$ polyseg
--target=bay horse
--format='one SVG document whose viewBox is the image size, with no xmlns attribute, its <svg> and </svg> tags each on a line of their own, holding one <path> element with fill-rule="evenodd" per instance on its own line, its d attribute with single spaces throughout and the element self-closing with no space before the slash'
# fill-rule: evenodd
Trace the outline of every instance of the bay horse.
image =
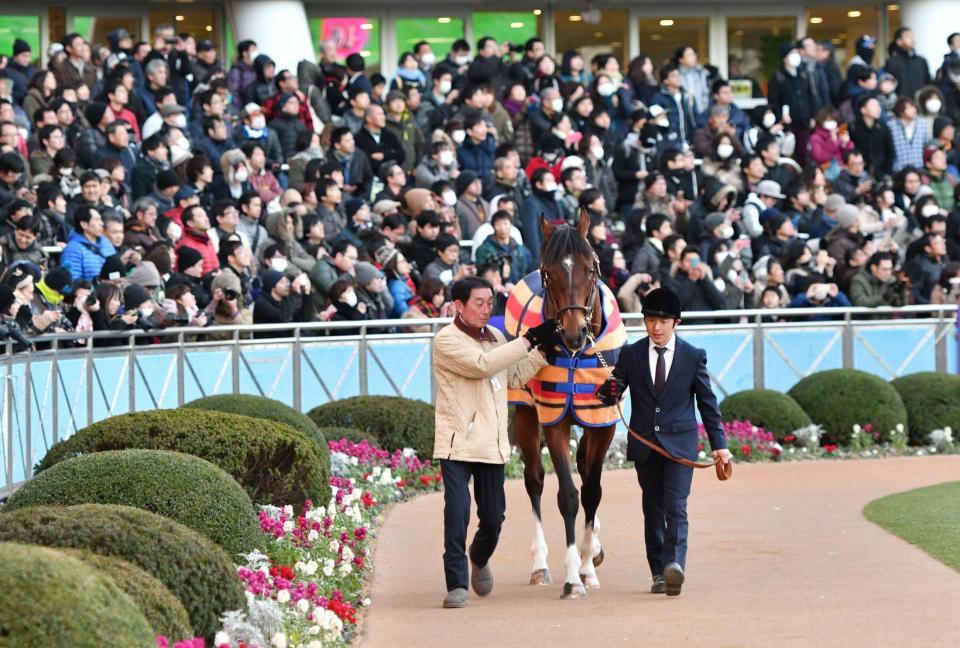
<svg viewBox="0 0 960 648">
<path fill-rule="evenodd" d="M 550 365 L 539 372 L 523 390 L 511 390 L 510 401 L 515 407 L 515 436 L 525 464 L 524 479 L 534 516 L 533 561 L 530 584 L 550 585 L 552 580 L 546 560 L 548 553 L 542 526 L 541 503 L 545 473 L 541 460 L 541 425 L 559 483 L 558 506 L 563 518 L 566 538 L 565 573 L 561 599 L 586 598 L 586 587 L 600 587 L 595 569 L 605 558 L 599 538 L 600 522 L 596 513 L 602 497 L 601 471 L 618 419 L 615 409 L 603 407 L 595 398 L 596 387 L 606 380 L 627 337 L 612 293 L 601 283 L 598 259 L 586 237 L 591 222 L 583 210 L 577 226 L 554 226 L 541 217 L 542 244 L 540 269 L 524 278 L 511 294 L 505 321 L 508 336 L 515 337 L 547 318 L 557 319 L 562 345 L 546 355 Z M 582 486 L 579 503 L 570 460 L 570 427 L 575 423 L 585 429 L 576 453 L 576 463 Z M 580 501 L 585 513 L 584 535 L 578 549 L 575 527 Z M 611 369 L 599 365 L 596 356 L 598 349 Z"/>
</svg>

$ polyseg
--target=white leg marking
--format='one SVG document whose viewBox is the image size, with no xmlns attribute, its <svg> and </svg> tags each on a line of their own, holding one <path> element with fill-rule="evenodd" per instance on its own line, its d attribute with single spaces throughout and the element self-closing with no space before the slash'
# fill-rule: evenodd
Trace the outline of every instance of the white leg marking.
<svg viewBox="0 0 960 648">
<path fill-rule="evenodd" d="M 599 543 L 593 525 L 587 524 L 584 531 L 584 535 L 580 545 L 580 563 L 579 573 L 586 587 L 595 588 L 601 587 L 596 574 L 593 560 L 595 555 L 599 554 Z"/>
<path fill-rule="evenodd" d="M 533 562 L 532 571 L 548 568 L 547 562 L 548 548 L 545 539 L 541 521 L 534 516 L 535 522 L 533 539 L 531 547 Z"/>
</svg>

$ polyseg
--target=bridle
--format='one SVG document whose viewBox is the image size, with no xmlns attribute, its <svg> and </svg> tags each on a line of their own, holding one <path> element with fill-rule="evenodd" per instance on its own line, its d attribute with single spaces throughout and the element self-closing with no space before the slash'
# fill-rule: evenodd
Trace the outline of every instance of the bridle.
<svg viewBox="0 0 960 648">
<path fill-rule="evenodd" d="M 594 255 L 592 264 L 586 277 L 592 287 L 586 305 L 574 304 L 561 307 L 557 302 L 556 297 L 550 292 L 550 276 L 545 267 L 541 264 L 539 270 L 543 289 L 545 294 L 544 298 L 547 305 L 551 302 L 556 309 L 555 316 L 558 332 L 561 328 L 561 319 L 563 314 L 568 311 L 578 310 L 583 312 L 585 319 L 590 322 L 590 328 L 594 326 L 593 318 L 597 295 L 599 291 L 595 283 L 600 277 L 599 259 Z M 573 286 L 573 264 L 567 267 L 568 281 L 568 286 Z M 592 337 L 589 332 L 587 337 Z"/>
</svg>

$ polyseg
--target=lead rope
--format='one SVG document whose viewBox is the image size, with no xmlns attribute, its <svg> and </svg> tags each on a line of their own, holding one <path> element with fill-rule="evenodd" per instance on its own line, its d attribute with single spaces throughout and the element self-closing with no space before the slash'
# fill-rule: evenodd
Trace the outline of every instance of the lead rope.
<svg viewBox="0 0 960 648">
<path fill-rule="evenodd" d="M 638 441 L 672 461 L 688 467 L 702 469 L 716 467 L 717 478 L 721 481 L 731 479 L 733 472 L 732 461 L 725 464 L 718 458 L 709 463 L 699 463 L 676 457 L 659 445 L 644 438 L 633 430 L 625 418 L 619 398 L 615 404 L 620 418 L 630 435 Z M 588 340 L 592 343 L 600 365 L 605 369 L 610 369 L 591 331 L 587 335 Z"/>
</svg>

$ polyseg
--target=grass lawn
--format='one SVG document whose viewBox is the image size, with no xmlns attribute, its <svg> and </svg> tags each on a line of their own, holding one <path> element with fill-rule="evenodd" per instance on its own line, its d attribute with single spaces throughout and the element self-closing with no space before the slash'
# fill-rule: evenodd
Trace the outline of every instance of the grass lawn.
<svg viewBox="0 0 960 648">
<path fill-rule="evenodd" d="M 956 481 L 917 489 L 887 496 L 869 503 L 864 510 L 865 517 L 910 543 L 916 545 L 934 557 L 956 570 L 960 571 L 960 481 Z"/>
</svg>

